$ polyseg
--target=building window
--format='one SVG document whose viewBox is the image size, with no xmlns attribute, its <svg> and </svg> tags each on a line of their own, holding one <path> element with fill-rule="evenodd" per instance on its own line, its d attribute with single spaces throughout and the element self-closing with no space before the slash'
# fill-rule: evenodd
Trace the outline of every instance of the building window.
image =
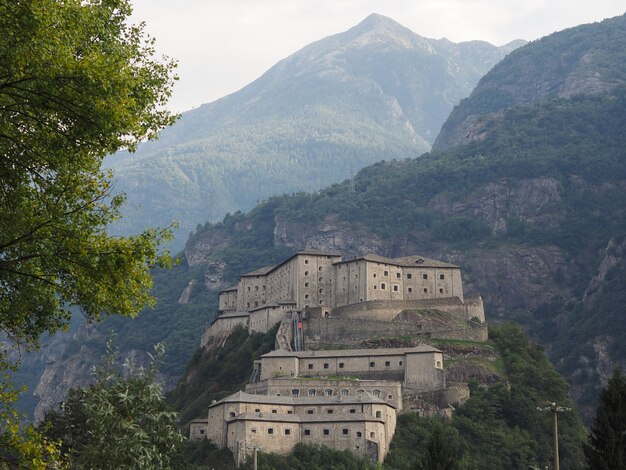
<svg viewBox="0 0 626 470">
<path fill-rule="evenodd" d="M 304 287 L 309 287 L 309 283 L 307 282 L 305 282 L 304 285 Z"/>
<path fill-rule="evenodd" d="M 428 279 L 428 274 L 424 273 L 422 277 L 424 278 L 422 279 L 426 279 L 424 280 Z"/>
<path fill-rule="evenodd" d="M 445 275 L 444 274 L 440 274 L 439 277 L 441 280 L 445 279 Z"/>
<path fill-rule="evenodd" d="M 402 366 L 403 365 L 403 361 L 399 361 L 399 366 Z"/>
<path fill-rule="evenodd" d="M 341 389 L 340 393 L 342 397 L 343 396 L 347 396 L 349 395 L 349 391 L 346 389 Z"/>
<path fill-rule="evenodd" d="M 304 274 L 306 276 L 308 276 L 309 275 L 309 271 L 305 271 Z"/>
<path fill-rule="evenodd" d="M 247 286 L 247 291 L 250 292 L 251 288 L 250 286 Z"/>
<path fill-rule="evenodd" d="M 377 276 L 377 274 L 375 273 L 373 273 L 373 278 L 376 278 Z"/>
<path fill-rule="evenodd" d="M 381 283 L 381 289 L 384 290 L 385 290 L 386 286 L 385 283 Z"/>
<path fill-rule="evenodd" d="M 370 438 L 374 438 L 375 437 L 375 433 L 374 432 L 370 432 Z"/>
<path fill-rule="evenodd" d="M 201 434 L 205 434 L 205 430 L 204 429 L 200 429 L 199 432 Z"/>
<path fill-rule="evenodd" d="M 318 271 L 322 271 L 322 266 L 319 266 Z"/>
<path fill-rule="evenodd" d="M 287 428 L 284 430 L 284 434 L 286 435 L 290 435 L 291 433 L 291 429 Z"/>
<path fill-rule="evenodd" d="M 356 437 L 359 438 L 363 437 L 362 436 L 362 432 L 358 431 L 356 433 Z"/>
<path fill-rule="evenodd" d="M 333 396 L 333 390 L 331 389 L 325 389 L 324 392 L 324 396 Z"/>
<path fill-rule="evenodd" d="M 256 428 L 252 428 L 251 431 L 252 433 L 256 433 L 257 432 Z"/>
<path fill-rule="evenodd" d="M 394 285 L 393 287 L 393 291 L 396 292 L 398 292 L 399 288 L 399 286 L 398 285 Z"/>
<path fill-rule="evenodd" d="M 348 411 L 352 414 L 356 413 L 356 410 L 353 408 L 352 408 Z"/>
<path fill-rule="evenodd" d="M 250 302 L 247 302 L 247 306 L 249 309 L 250 306 Z"/>
<path fill-rule="evenodd" d="M 308 396 L 312 397 L 316 396 L 316 390 L 314 389 L 309 389 L 308 392 Z"/>
<path fill-rule="evenodd" d="M 412 287 L 409 287 L 408 290 L 409 293 L 413 292 L 412 291 Z"/>
<path fill-rule="evenodd" d="M 305 259 L 304 262 L 304 264 L 309 264 L 309 260 L 307 259 Z"/>
<path fill-rule="evenodd" d="M 257 307 L 258 305 L 258 301 L 254 301 L 254 307 Z"/>
<path fill-rule="evenodd" d="M 273 414 L 277 414 L 277 409 L 272 409 L 271 412 Z"/>
<path fill-rule="evenodd" d="M 437 368 L 441 368 L 442 367 L 441 362 L 442 361 L 436 361 L 436 366 Z"/>
<path fill-rule="evenodd" d="M 377 289 L 377 285 L 374 285 L 373 288 L 375 291 Z"/>
<path fill-rule="evenodd" d="M 236 414 L 234 414 L 236 413 L 231 411 L 229 414 L 230 417 L 235 417 Z"/>
<path fill-rule="evenodd" d="M 401 273 L 397 272 L 399 273 L 396 273 L 396 276 L 399 280 L 401 277 Z"/>
<path fill-rule="evenodd" d="M 373 389 L 372 395 L 375 397 L 380 397 L 381 392 L 379 391 L 381 390 L 376 389 L 374 391 Z"/>
<path fill-rule="evenodd" d="M 423 289 L 424 293 L 428 293 L 428 289 L 426 288 Z"/>
<path fill-rule="evenodd" d="M 329 363 L 324 363 L 323 367 L 324 369 L 328 369 L 329 367 Z"/>
<path fill-rule="evenodd" d="M 319 289 L 318 290 L 318 291 L 320 294 L 323 293 L 323 289 L 321 288 Z"/>
<path fill-rule="evenodd" d="M 443 288 L 440 288 L 439 291 L 440 293 L 444 293 L 444 292 Z"/>
<path fill-rule="evenodd" d="M 326 436 L 330 435 L 330 430 L 328 429 L 323 429 L 323 435 Z"/>
<path fill-rule="evenodd" d="M 318 280 L 320 282 L 322 282 L 323 281 L 323 277 L 319 277 Z"/>
<path fill-rule="evenodd" d="M 349 430 L 347 428 L 343 428 L 342 431 L 342 435 L 347 435 L 349 434 Z"/>
<path fill-rule="evenodd" d="M 346 365 L 342 362 L 339 363 L 339 368 L 344 368 L 344 365 Z"/>
<path fill-rule="evenodd" d="M 304 431 L 304 435 L 308 436 L 311 435 L 311 430 L 309 429 L 305 429 Z"/>
<path fill-rule="evenodd" d="M 362 389 L 358 389 L 357 392 L 357 396 L 362 396 L 364 394 L 364 390 Z"/>
<path fill-rule="evenodd" d="M 371 361 L 373 362 L 370 362 L 370 367 L 375 367 L 375 362 Z"/>
<path fill-rule="evenodd" d="M 297 397 L 300 395 L 300 389 L 294 388 L 291 392 L 292 396 Z"/>
<path fill-rule="evenodd" d="M 412 279 L 412 275 L 411 273 L 407 273 L 407 279 Z"/>
<path fill-rule="evenodd" d="M 384 272 L 384 276 L 388 276 L 389 274 L 389 272 L 385 270 Z"/>
<path fill-rule="evenodd" d="M 385 365 L 386 367 L 390 367 L 390 361 L 385 361 Z"/>
<path fill-rule="evenodd" d="M 257 412 L 260 412 L 260 410 L 261 409 L 257 408 L 256 407 L 255 412 L 259 413 Z"/>
<path fill-rule="evenodd" d="M 268 428 L 267 433 L 271 435 L 274 433 L 274 432 L 273 428 Z"/>
<path fill-rule="evenodd" d="M 376 411 L 375 415 L 377 419 L 378 418 L 381 418 L 382 416 L 382 415 L 381 411 Z"/>
<path fill-rule="evenodd" d="M 257 285 L 254 286 L 256 292 L 257 291 L 259 290 L 259 286 Z"/>
<path fill-rule="evenodd" d="M 307 299 L 309 299 L 309 294 L 305 294 L 304 298 Z"/>
<path fill-rule="evenodd" d="M 293 411 L 291 410 L 289 410 L 288 409 L 287 414 L 293 414 Z"/>
<path fill-rule="evenodd" d="M 327 409 L 327 414 L 333 414 L 334 410 L 332 409 Z"/>
<path fill-rule="evenodd" d="M 308 411 L 307 409 L 307 414 L 314 414 L 314 410 L 310 409 Z"/>
<path fill-rule="evenodd" d="M 323 299 L 319 301 L 319 304 L 322 305 L 324 304 L 324 300 Z"/>
</svg>

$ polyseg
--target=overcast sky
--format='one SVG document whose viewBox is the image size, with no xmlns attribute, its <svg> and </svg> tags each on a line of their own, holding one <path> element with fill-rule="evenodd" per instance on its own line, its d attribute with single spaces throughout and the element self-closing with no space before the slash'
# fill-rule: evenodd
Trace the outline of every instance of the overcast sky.
<svg viewBox="0 0 626 470">
<path fill-rule="evenodd" d="M 158 51 L 177 59 L 179 79 L 169 106 L 176 111 L 188 110 L 238 90 L 258 77 L 278 61 L 310 43 L 326 36 L 347 30 L 374 12 L 390 17 L 420 35 L 431 38 L 446 38 L 455 42 L 478 39 L 501 45 L 518 38 L 532 40 L 565 28 L 623 14 L 626 9 L 625 0 L 138 0 L 134 0 L 134 21 L 146 21 L 148 33 L 157 38 Z"/>
</svg>

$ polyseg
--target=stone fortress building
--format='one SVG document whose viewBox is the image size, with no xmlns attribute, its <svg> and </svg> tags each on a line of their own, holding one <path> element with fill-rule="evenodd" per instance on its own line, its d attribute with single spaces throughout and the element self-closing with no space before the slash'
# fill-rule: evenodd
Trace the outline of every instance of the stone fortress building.
<svg viewBox="0 0 626 470">
<path fill-rule="evenodd" d="M 250 333 L 266 332 L 279 322 L 274 350 L 255 361 L 252 375 L 246 389 L 210 405 L 207 416 L 190 422 L 190 438 L 195 439 L 209 438 L 217 445 L 231 450 L 238 466 L 256 450 L 286 454 L 299 442 L 350 450 L 358 456 L 374 462 L 384 460 L 394 433 L 397 414 L 405 408 L 405 402 L 430 400 L 442 411 L 467 397 L 467 389 L 458 390 L 446 386 L 443 352 L 424 343 L 412 348 L 363 348 L 362 343 L 373 338 L 404 336 L 431 338 L 462 338 L 486 340 L 487 332 L 481 298 L 464 299 L 460 267 L 418 256 L 393 259 L 372 255 L 343 261 L 339 254 L 305 251 L 297 253 L 278 265 L 262 268 L 242 276 L 238 284 L 220 293 L 218 315 L 201 338 L 203 348 L 218 343 L 237 327 L 247 328 Z"/>
</svg>

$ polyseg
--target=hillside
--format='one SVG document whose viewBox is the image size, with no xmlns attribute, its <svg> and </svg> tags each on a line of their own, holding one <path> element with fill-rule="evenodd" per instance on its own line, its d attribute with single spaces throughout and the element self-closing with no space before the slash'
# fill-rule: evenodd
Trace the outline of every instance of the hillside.
<svg viewBox="0 0 626 470">
<path fill-rule="evenodd" d="M 433 146 L 433 150 L 440 150 L 482 139 L 482 119 L 486 116 L 497 117 L 502 110 L 517 106 L 528 106 L 560 98 L 568 98 L 580 94 L 592 94 L 605 92 L 626 83 L 626 69 L 622 66 L 626 60 L 626 15 L 596 23 L 583 25 L 555 33 L 521 47 L 508 56 L 483 77 L 469 97 L 456 106 L 444 124 Z"/>
<path fill-rule="evenodd" d="M 575 397 L 590 411 L 598 389 L 615 363 L 626 363 L 626 331 L 622 317 L 625 292 L 617 286 L 624 282 L 626 219 L 626 161 L 623 153 L 626 143 L 626 90 L 622 87 L 609 95 L 582 96 L 532 108 L 513 109 L 495 122 L 484 140 L 448 152 L 428 154 L 418 159 L 381 163 L 363 170 L 353 179 L 315 194 L 271 199 L 247 215 L 236 215 L 193 235 L 186 247 L 187 260 L 201 264 L 207 259 L 221 258 L 237 265 L 252 256 L 258 246 L 262 255 L 283 246 L 296 250 L 308 248 L 338 250 L 347 256 L 373 251 L 392 257 L 418 252 L 465 267 L 467 294 L 483 293 L 488 319 L 514 319 L 524 324 L 547 348 L 558 369 L 573 382 Z M 223 275 L 228 280 L 232 274 L 227 267 Z M 258 235 L 250 245 L 250 233 Z"/>
<path fill-rule="evenodd" d="M 463 341 L 435 344 L 446 352 L 446 369 L 466 364 L 476 365 L 478 350 L 489 351 L 484 363 L 495 370 L 486 382 L 471 381 L 472 396 L 466 403 L 458 407 L 452 418 L 443 422 L 445 436 L 461 469 L 483 469 L 526 468 L 551 461 L 551 418 L 549 414 L 538 412 L 536 407 L 554 399 L 565 406 L 572 405 L 567 395 L 567 386 L 547 360 L 541 348 L 529 342 L 517 326 L 509 325 L 492 327 L 488 344 Z M 214 399 L 219 399 L 238 390 L 246 381 L 252 369 L 252 360 L 267 350 L 273 339 L 274 330 L 265 335 L 258 334 L 248 337 L 244 330 L 233 332 L 222 350 L 197 352 L 177 388 L 169 394 L 169 400 L 180 413 L 182 423 L 199 416 Z M 420 418 L 413 412 L 400 414 L 390 453 L 381 468 L 391 470 L 412 470 L 423 455 L 433 426 L 439 421 L 434 419 Z M 367 466 L 349 454 L 338 456 L 337 451 L 319 450 L 305 446 L 306 452 L 296 446 L 295 457 L 285 457 L 260 453 L 259 468 L 266 469 L 345 468 L 363 469 Z M 559 419 L 561 468 L 573 469 L 582 468 L 583 457 L 580 445 L 585 435 L 579 415 L 573 412 L 562 415 Z M 187 455 L 192 462 L 215 468 L 234 468 L 228 451 L 219 451 L 205 442 L 194 446 Z M 327 460 L 340 459 L 334 466 Z"/>
<path fill-rule="evenodd" d="M 127 194 L 126 217 L 116 229 L 124 233 L 135 232 L 146 226 L 164 226 L 177 219 L 181 225 L 174 248 L 180 248 L 188 234 L 200 221 L 220 219 L 227 212 L 249 209 L 260 200 L 282 193 L 315 190 L 348 177 L 364 166 L 380 160 L 416 156 L 427 151 L 453 106 L 469 94 L 481 76 L 522 42 L 517 41 L 500 48 L 479 40 L 455 44 L 445 39 L 435 40 L 421 37 L 388 18 L 372 14 L 352 29 L 313 43 L 278 63 L 257 80 L 233 94 L 185 113 L 173 127 L 162 132 L 159 141 L 144 144 L 135 155 L 117 154 L 106 161 L 116 175 L 116 189 Z"/>
</svg>

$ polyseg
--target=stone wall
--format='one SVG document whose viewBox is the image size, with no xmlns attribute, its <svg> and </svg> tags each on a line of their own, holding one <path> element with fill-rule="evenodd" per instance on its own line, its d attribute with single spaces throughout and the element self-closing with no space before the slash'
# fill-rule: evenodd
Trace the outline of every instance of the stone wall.
<svg viewBox="0 0 626 470">
<path fill-rule="evenodd" d="M 393 322 L 373 319 L 349 318 L 308 318 L 303 321 L 303 330 L 306 349 L 316 349 L 321 344 L 339 344 L 356 346 L 365 340 L 386 337 L 390 338 L 404 336 L 415 336 L 429 338 L 459 339 L 477 341 L 486 341 L 488 332 L 487 325 L 470 324 L 465 328 L 424 328 L 421 324 Z"/>
</svg>

